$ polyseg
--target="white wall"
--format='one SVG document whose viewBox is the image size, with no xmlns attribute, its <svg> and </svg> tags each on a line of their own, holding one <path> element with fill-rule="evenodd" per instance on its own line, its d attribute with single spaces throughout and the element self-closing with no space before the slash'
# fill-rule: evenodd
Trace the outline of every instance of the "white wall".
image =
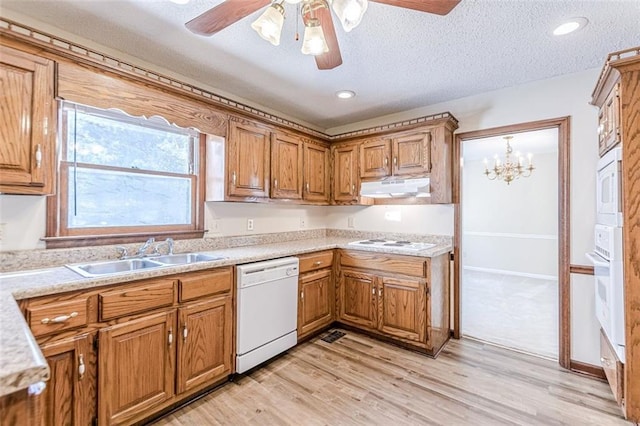
<svg viewBox="0 0 640 426">
<path fill-rule="evenodd" d="M 17 250 L 25 250 L 45 247 L 44 242 L 39 239 L 45 236 L 46 216 L 46 197 L 42 196 L 32 196 L 0 195 L 0 223 L 2 227 L 2 238 L 0 241 L 0 251 Z"/>
<path fill-rule="evenodd" d="M 485 167 L 482 160 L 469 160 L 463 153 L 464 161 L 462 173 L 462 259 L 463 267 L 467 266 L 505 271 L 524 274 L 543 275 L 553 279 L 557 278 L 558 254 L 558 219 L 557 186 L 558 172 L 557 153 L 536 154 L 534 164 L 536 168 L 530 177 L 515 180 L 508 185 L 502 180 L 489 180 L 484 174 Z M 465 144 L 482 143 L 477 140 Z M 498 152 L 502 157 L 505 152 Z"/>
<path fill-rule="evenodd" d="M 583 254 L 593 248 L 593 227 L 595 223 L 595 169 L 598 157 L 597 146 L 597 109 L 588 104 L 600 70 L 593 69 L 586 71 L 535 82 L 408 111 L 346 126 L 326 130 L 330 134 L 337 134 L 384 123 L 390 123 L 449 110 L 459 121 L 458 133 L 538 120 L 571 116 L 571 168 L 570 219 L 571 223 L 570 260 L 572 264 L 588 264 Z M 594 300 L 590 277 L 573 275 L 571 279 L 572 303 L 571 317 L 572 335 L 572 359 L 599 365 L 599 327 L 593 311 Z"/>
</svg>

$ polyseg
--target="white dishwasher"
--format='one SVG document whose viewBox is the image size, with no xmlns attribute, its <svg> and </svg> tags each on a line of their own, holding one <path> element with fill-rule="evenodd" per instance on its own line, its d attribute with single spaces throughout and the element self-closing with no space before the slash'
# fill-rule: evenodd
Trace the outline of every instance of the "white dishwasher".
<svg viewBox="0 0 640 426">
<path fill-rule="evenodd" d="M 236 373 L 242 373 L 296 345 L 297 341 L 297 313 L 299 262 L 295 256 L 273 260 L 241 265 L 237 266 L 237 288 Z"/>
</svg>

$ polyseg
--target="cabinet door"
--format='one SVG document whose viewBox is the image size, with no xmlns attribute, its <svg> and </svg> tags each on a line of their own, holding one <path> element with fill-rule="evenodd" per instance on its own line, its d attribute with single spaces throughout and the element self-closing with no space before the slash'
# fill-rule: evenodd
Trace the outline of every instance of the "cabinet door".
<svg viewBox="0 0 640 426">
<path fill-rule="evenodd" d="M 361 178 L 366 178 L 385 177 L 391 175 L 391 141 L 388 139 L 367 140 L 361 145 L 360 150 Z"/>
<path fill-rule="evenodd" d="M 427 319 L 426 288 L 426 282 L 423 280 L 401 279 L 385 277 L 380 277 L 378 287 L 379 311 L 379 319 L 378 326 L 379 330 L 387 334 L 409 340 L 420 342 L 426 342 Z"/>
<path fill-rule="evenodd" d="M 329 173 L 330 155 L 329 148 L 324 146 L 318 145 L 311 143 L 304 143 L 304 160 L 303 164 L 304 172 L 304 190 L 303 195 L 304 199 L 311 201 L 325 202 L 328 203 L 330 196 L 330 177 Z"/>
<path fill-rule="evenodd" d="M 175 353 L 175 330 L 176 318 L 175 309 L 167 312 L 150 315 L 102 329 L 99 334 L 99 421 L 100 425 L 122 424 L 169 399 L 174 393 Z"/>
<path fill-rule="evenodd" d="M 356 201 L 358 197 L 357 164 L 357 147 L 354 145 L 340 147 L 334 148 L 333 154 L 334 160 L 333 200 L 337 202 L 349 202 Z"/>
<path fill-rule="evenodd" d="M 180 393 L 211 382 L 231 374 L 233 321 L 231 296 L 224 296 L 218 298 L 191 304 L 179 309 L 178 313 L 179 323 L 177 375 L 177 392 Z"/>
<path fill-rule="evenodd" d="M 339 296 L 339 319 L 343 321 L 362 326 L 372 329 L 376 329 L 377 319 L 377 315 L 375 278 L 372 274 L 342 269 L 339 282 L 340 293 Z"/>
<path fill-rule="evenodd" d="M 233 196 L 256 197 L 268 197 L 270 174 L 269 166 L 270 148 L 270 133 L 268 129 L 249 124 L 230 121 L 229 128 L 227 158 L 228 195 Z"/>
<path fill-rule="evenodd" d="M 53 87 L 54 63 L 46 59 L 0 45 L 0 125 L 0 192 L 19 194 L 47 194 L 53 191 L 54 151 L 54 116 Z"/>
<path fill-rule="evenodd" d="M 332 322 L 333 318 L 334 295 L 330 269 L 326 269 L 301 276 L 299 282 L 298 328 L 298 337 L 301 337 L 328 325 Z"/>
<path fill-rule="evenodd" d="M 303 143 L 300 139 L 289 135 L 278 133 L 274 133 L 271 137 L 271 171 L 272 181 L 271 198 L 298 199 L 302 199 L 302 187 Z"/>
<path fill-rule="evenodd" d="M 95 334 L 83 334 L 54 342 L 42 344 L 41 349 L 46 359 L 50 369 L 50 378 L 43 392 L 38 399 L 40 405 L 38 409 L 41 414 L 42 423 L 50 426 L 67 425 L 74 425 L 85 426 L 91 423 L 96 414 L 96 359 L 93 345 Z"/>
<path fill-rule="evenodd" d="M 392 139 L 393 165 L 393 176 L 418 175 L 424 175 L 430 172 L 430 165 L 431 161 L 430 156 L 431 132 L 420 132 L 397 137 Z"/>
<path fill-rule="evenodd" d="M 620 142 L 620 114 L 619 91 L 619 83 L 612 90 L 606 99 L 600 114 L 600 123 L 602 131 L 599 147 L 601 156 L 603 154 Z"/>
</svg>

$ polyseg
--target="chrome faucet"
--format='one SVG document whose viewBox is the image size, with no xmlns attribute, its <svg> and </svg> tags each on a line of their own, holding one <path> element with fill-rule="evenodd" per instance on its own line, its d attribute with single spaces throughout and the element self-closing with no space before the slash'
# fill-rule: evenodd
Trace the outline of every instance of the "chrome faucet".
<svg viewBox="0 0 640 426">
<path fill-rule="evenodd" d="M 174 241 L 172 238 L 168 238 L 164 241 L 167 243 L 168 249 L 168 255 L 172 255 L 173 254 L 174 246 Z"/>
<path fill-rule="evenodd" d="M 143 257 L 145 254 L 145 252 L 152 243 L 155 242 L 155 238 L 151 237 L 137 250 L 137 256 L 139 257 Z"/>
</svg>

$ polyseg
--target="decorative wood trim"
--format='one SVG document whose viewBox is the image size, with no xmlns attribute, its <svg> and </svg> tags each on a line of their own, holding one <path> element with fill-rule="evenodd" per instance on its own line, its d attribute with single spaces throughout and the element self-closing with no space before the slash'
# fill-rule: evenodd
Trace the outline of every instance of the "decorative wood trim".
<svg viewBox="0 0 640 426">
<path fill-rule="evenodd" d="M 596 85 L 592 94 L 592 104 L 596 105 L 598 97 L 599 98 L 598 94 L 606 96 L 609 90 L 603 90 L 607 82 L 609 74 L 615 70 L 615 68 L 620 66 L 627 62 L 632 62 L 637 60 L 640 55 L 640 46 L 610 53 L 607 57 L 605 64 L 600 74 Z"/>
<path fill-rule="evenodd" d="M 602 380 L 606 380 L 604 369 L 602 367 L 594 365 L 573 360 L 571 359 L 569 368 L 571 371 L 583 374 L 597 378 Z"/>
<path fill-rule="evenodd" d="M 324 135 L 331 141 L 344 141 L 355 138 L 366 136 L 377 136 L 401 130 L 409 130 L 427 125 L 436 125 L 451 120 L 452 122 L 450 126 L 452 131 L 458 128 L 458 121 L 449 111 L 437 114 L 429 115 L 392 123 L 358 130 L 335 135 Z"/>
<path fill-rule="evenodd" d="M 460 334 L 460 278 L 462 265 L 460 261 L 461 245 L 461 172 L 460 155 L 462 142 L 483 138 L 550 128 L 558 128 L 558 213 L 559 265 L 558 272 L 559 292 L 559 364 L 565 368 L 570 368 L 571 332 L 570 325 L 570 269 L 569 265 L 570 225 L 570 117 L 559 118 L 536 121 L 468 132 L 457 134 L 454 143 L 453 169 L 454 233 L 454 329 L 454 337 L 459 338 Z"/>
<path fill-rule="evenodd" d="M 594 268 L 593 266 L 581 265 L 577 265 L 571 264 L 570 267 L 570 273 L 572 274 L 593 275 L 594 275 Z"/>
</svg>

